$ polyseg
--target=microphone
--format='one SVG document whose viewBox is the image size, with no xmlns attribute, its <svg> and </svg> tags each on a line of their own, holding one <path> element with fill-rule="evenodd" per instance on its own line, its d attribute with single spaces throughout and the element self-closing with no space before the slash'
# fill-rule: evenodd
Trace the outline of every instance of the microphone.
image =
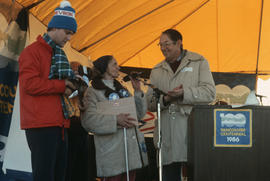
<svg viewBox="0 0 270 181">
<path fill-rule="evenodd" d="M 130 78 L 131 76 L 134 80 L 135 79 L 139 78 L 142 73 L 143 72 L 131 72 L 131 73 L 127 75 L 124 77 L 123 76 L 123 81 L 126 82 L 131 80 Z"/>
</svg>

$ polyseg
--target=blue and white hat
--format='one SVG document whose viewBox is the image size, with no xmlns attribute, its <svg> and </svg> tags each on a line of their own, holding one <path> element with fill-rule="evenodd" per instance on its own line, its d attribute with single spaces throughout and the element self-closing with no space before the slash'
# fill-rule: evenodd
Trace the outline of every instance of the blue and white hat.
<svg viewBox="0 0 270 181">
<path fill-rule="evenodd" d="M 63 0 L 60 4 L 60 6 L 55 9 L 55 13 L 48 25 L 48 28 L 52 28 L 65 29 L 73 31 L 75 33 L 77 30 L 77 23 L 75 17 L 75 11 L 71 6 L 70 2 L 65 0 Z"/>
</svg>

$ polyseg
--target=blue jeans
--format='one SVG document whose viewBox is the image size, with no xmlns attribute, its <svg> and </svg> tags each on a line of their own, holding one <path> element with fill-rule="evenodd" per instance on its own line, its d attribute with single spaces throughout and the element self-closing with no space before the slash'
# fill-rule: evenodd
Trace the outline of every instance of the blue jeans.
<svg viewBox="0 0 270 181">
<path fill-rule="evenodd" d="M 31 159 L 32 167 L 33 181 L 64 181 L 65 179 L 67 160 L 67 134 L 66 129 L 59 127 L 48 127 L 44 128 L 36 128 L 26 129 L 25 133 L 26 133 L 27 142 L 31 152 Z"/>
<path fill-rule="evenodd" d="M 181 163 L 179 162 L 174 162 L 174 163 L 167 165 L 163 165 L 162 175 L 163 181 L 181 181 Z"/>
</svg>

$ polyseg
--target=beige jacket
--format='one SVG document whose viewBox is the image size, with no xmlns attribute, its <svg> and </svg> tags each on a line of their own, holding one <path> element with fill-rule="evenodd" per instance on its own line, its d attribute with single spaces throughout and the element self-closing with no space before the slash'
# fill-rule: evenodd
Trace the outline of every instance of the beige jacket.
<svg viewBox="0 0 270 181">
<path fill-rule="evenodd" d="M 161 108 L 161 120 L 162 142 L 162 161 L 164 166 L 173 162 L 178 162 L 187 161 L 187 120 L 192 108 L 192 105 L 199 104 L 207 104 L 214 100 L 216 92 L 215 90 L 215 86 L 212 75 L 209 68 L 208 62 L 201 55 L 187 51 L 178 68 L 174 74 L 172 70 L 167 62 L 163 61 L 154 67 L 150 76 L 150 83 L 165 93 L 181 84 L 183 85 L 184 93 L 183 99 L 179 99 L 171 104 L 170 106 L 164 106 L 163 101 L 163 94 L 160 98 Z M 153 90 L 150 88 L 147 93 L 148 109 L 154 113 L 156 110 L 156 102 L 153 97 Z M 158 139 L 157 126 L 154 132 L 154 143 L 156 144 Z"/>
<path fill-rule="evenodd" d="M 117 126 L 117 121 L 116 116 L 110 115 L 105 115 L 97 113 L 97 109 L 96 105 L 98 101 L 99 102 L 106 101 L 107 99 L 104 95 L 104 91 L 95 89 L 93 87 L 89 87 L 85 96 L 84 101 L 85 105 L 87 106 L 86 110 L 82 113 L 82 126 L 88 131 L 94 133 L 94 138 L 96 154 L 97 177 L 106 177 L 118 175 L 122 173 L 126 172 L 125 159 L 124 138 L 123 133 L 123 129 L 119 129 Z M 138 128 L 128 128 L 127 131 L 127 137 L 129 169 L 130 170 L 141 168 L 144 166 L 148 165 L 147 152 L 143 133 L 140 132 Z M 134 96 L 137 112 L 137 116 L 140 120 L 146 113 L 147 108 L 146 103 L 145 95 L 140 92 L 135 92 Z"/>
</svg>

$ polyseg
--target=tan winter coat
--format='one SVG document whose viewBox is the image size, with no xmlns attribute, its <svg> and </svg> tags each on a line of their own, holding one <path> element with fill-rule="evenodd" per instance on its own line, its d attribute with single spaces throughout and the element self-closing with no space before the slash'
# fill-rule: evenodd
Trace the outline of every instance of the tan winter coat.
<svg viewBox="0 0 270 181">
<path fill-rule="evenodd" d="M 216 92 L 215 90 L 215 86 L 212 75 L 209 68 L 208 62 L 201 55 L 188 51 L 187 51 L 178 68 L 174 74 L 167 62 L 163 61 L 154 67 L 150 76 L 150 82 L 156 87 L 166 93 L 181 84 L 183 85 L 184 93 L 183 99 L 179 99 L 171 104 L 170 106 L 164 106 L 163 101 L 163 96 L 160 97 L 161 107 L 161 119 L 162 141 L 162 159 L 163 165 L 167 165 L 173 162 L 178 162 L 187 161 L 187 120 L 192 108 L 192 105 L 199 104 L 207 104 L 214 100 Z M 153 90 L 149 88 L 147 94 L 148 110 L 155 112 L 156 110 L 156 102 L 153 98 Z M 154 143 L 156 144 L 158 139 L 157 126 L 154 132 Z"/>
<path fill-rule="evenodd" d="M 85 96 L 84 101 L 87 108 L 82 115 L 82 126 L 88 131 L 94 133 L 94 138 L 96 154 L 97 177 L 108 177 L 118 175 L 122 173 L 126 172 L 125 159 L 124 139 L 123 130 L 117 127 L 117 121 L 116 116 L 110 115 L 105 115 L 97 113 L 97 109 L 96 105 L 98 101 L 99 102 L 106 101 L 107 99 L 104 95 L 104 91 L 95 89 L 93 87 L 89 87 Z M 137 127 L 127 129 L 127 144 L 128 152 L 129 170 L 141 168 L 148 165 L 147 152 L 143 133 L 141 133 Z M 140 120 L 146 113 L 147 108 L 146 103 L 145 95 L 140 92 L 135 92 L 134 96 L 137 112 L 137 116 Z"/>
</svg>

